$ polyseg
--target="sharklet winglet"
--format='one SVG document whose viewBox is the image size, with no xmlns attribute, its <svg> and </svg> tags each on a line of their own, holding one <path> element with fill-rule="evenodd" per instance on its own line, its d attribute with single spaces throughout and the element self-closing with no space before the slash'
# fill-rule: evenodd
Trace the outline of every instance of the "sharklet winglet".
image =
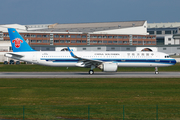
<svg viewBox="0 0 180 120">
<path fill-rule="evenodd" d="M 74 54 L 70 49 L 68 46 L 67 48 L 70 53 L 72 57 L 77 58 L 76 54 L 75 56 Z"/>
</svg>

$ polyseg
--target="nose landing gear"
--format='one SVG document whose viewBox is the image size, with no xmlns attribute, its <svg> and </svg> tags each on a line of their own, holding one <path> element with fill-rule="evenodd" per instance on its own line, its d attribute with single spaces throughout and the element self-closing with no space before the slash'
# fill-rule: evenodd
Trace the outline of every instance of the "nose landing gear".
<svg viewBox="0 0 180 120">
<path fill-rule="evenodd" d="M 156 75 L 159 74 L 158 69 L 158 67 L 155 67 L 155 73 Z"/>
<path fill-rule="evenodd" d="M 89 74 L 91 75 L 95 73 L 94 72 L 93 70 L 89 70 Z"/>
</svg>

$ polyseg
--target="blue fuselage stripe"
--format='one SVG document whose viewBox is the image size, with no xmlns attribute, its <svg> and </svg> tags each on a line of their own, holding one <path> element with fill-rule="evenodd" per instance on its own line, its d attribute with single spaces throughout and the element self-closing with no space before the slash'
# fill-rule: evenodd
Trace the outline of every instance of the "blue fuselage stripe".
<svg viewBox="0 0 180 120">
<path fill-rule="evenodd" d="M 94 59 L 92 60 L 97 60 L 105 62 L 109 62 L 122 63 L 154 63 L 169 64 L 176 64 L 176 60 L 172 59 Z M 68 62 L 66 63 L 74 62 L 76 63 L 80 60 L 76 59 L 55 59 L 41 58 L 41 60 L 43 60 L 55 62 L 58 63 L 56 62 L 60 62 L 64 63 L 62 62 Z"/>
</svg>

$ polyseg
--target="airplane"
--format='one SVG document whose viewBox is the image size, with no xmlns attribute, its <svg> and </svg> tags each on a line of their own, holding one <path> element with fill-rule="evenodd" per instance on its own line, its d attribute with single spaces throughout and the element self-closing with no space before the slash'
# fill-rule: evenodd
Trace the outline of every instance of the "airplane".
<svg viewBox="0 0 180 120">
<path fill-rule="evenodd" d="M 90 68 L 89 73 L 90 75 L 94 74 L 93 68 L 98 68 L 105 72 L 117 72 L 118 67 L 155 67 L 155 74 L 159 74 L 158 69 L 158 67 L 164 67 L 174 65 L 176 64 L 176 60 L 172 58 L 167 54 L 159 52 L 145 51 L 138 52 L 136 51 L 133 52 L 129 51 L 92 51 L 88 52 L 84 51 L 80 51 L 73 52 L 68 46 L 67 49 L 69 51 L 36 51 L 30 47 L 20 34 L 13 28 L 8 28 L 8 30 L 12 47 L 13 51 L 13 52 L 6 53 L 5 56 L 8 57 L 22 61 L 28 62 L 41 65 L 60 67 L 85 67 Z"/>
</svg>

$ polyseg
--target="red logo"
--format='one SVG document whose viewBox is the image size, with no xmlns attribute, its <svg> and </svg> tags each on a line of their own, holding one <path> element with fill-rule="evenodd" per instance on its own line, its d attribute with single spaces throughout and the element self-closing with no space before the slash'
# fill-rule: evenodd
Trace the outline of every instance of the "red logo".
<svg viewBox="0 0 180 120">
<path fill-rule="evenodd" d="M 11 42 L 14 43 L 15 43 L 15 47 L 18 48 L 19 48 L 21 43 L 23 43 L 23 40 L 19 39 L 20 38 L 16 38 Z"/>
</svg>

